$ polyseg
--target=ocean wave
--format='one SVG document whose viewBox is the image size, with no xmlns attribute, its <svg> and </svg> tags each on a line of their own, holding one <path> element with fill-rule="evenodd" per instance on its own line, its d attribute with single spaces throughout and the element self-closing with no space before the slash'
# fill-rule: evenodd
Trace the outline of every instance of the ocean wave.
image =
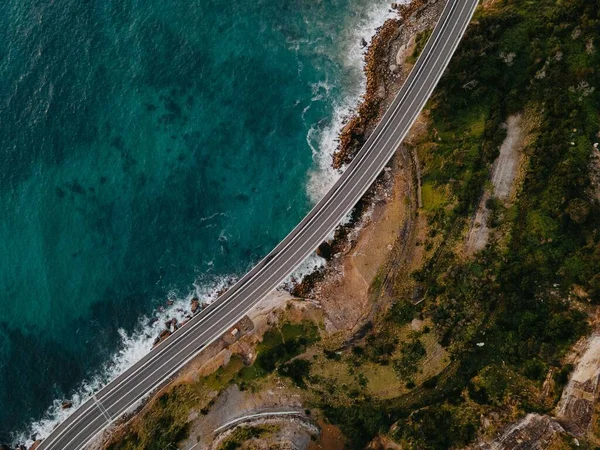
<svg viewBox="0 0 600 450">
<path fill-rule="evenodd" d="M 82 382 L 69 397 L 54 400 L 53 404 L 48 408 L 41 419 L 33 422 L 27 428 L 13 436 L 13 445 L 24 444 L 28 447 L 32 445 L 35 439 L 42 439 L 48 436 L 57 425 L 68 418 L 74 411 L 95 393 L 142 358 L 151 351 L 156 338 L 164 328 L 167 320 L 175 318 L 180 323 L 191 316 L 191 299 L 196 298 L 205 305 L 209 304 L 215 300 L 220 292 L 234 283 L 236 278 L 232 276 L 219 278 L 207 283 L 195 282 L 193 287 L 187 295 L 181 296 L 175 291 L 168 293 L 166 305 L 156 309 L 153 314 L 149 316 L 145 315 L 140 318 L 136 327 L 129 333 L 123 329 L 119 329 L 120 339 L 119 349 L 102 368 L 97 371 L 96 375 Z M 65 401 L 72 403 L 72 407 L 65 410 L 62 406 Z"/>
<path fill-rule="evenodd" d="M 315 203 L 327 193 L 343 172 L 332 168 L 333 156 L 338 146 L 340 133 L 343 127 L 355 112 L 366 89 L 366 77 L 364 73 L 364 59 L 368 46 L 362 47 L 359 40 L 363 39 L 369 44 L 379 28 L 387 19 L 396 17 L 396 12 L 390 9 L 390 3 L 376 4 L 368 11 L 355 27 L 347 31 L 343 37 L 344 43 L 342 47 L 344 70 L 349 73 L 349 85 L 343 87 L 343 99 L 334 101 L 332 119 L 326 123 L 321 122 L 314 124 L 309 128 L 306 138 L 308 144 L 311 149 L 314 163 L 314 167 L 308 172 L 308 181 L 306 186 L 307 194 L 311 202 Z M 328 86 L 327 81 L 313 87 L 313 94 L 316 88 L 318 93 L 323 86 Z"/>
<path fill-rule="evenodd" d="M 327 262 L 325 259 L 313 252 L 280 284 L 279 288 L 290 290 L 295 283 L 302 281 L 304 277 L 311 274 L 320 269 L 324 268 Z"/>
</svg>

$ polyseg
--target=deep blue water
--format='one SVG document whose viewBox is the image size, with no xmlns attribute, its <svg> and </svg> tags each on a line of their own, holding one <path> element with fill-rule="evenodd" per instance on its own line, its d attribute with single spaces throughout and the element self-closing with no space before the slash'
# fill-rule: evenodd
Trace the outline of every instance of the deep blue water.
<svg viewBox="0 0 600 450">
<path fill-rule="evenodd" d="M 360 37 L 354 30 L 374 18 L 372 11 L 386 11 L 382 0 L 3 0 L 0 9 L 0 441 L 42 417 L 54 400 L 72 395 L 82 381 L 93 376 L 124 344 L 120 328 L 131 334 L 141 316 L 151 314 L 173 291 L 181 297 L 224 276 L 239 276 L 268 251 L 303 217 L 315 199 L 307 196 L 307 185 L 320 177 L 317 161 L 337 110 L 360 86 L 360 66 L 356 59 Z"/>
</svg>

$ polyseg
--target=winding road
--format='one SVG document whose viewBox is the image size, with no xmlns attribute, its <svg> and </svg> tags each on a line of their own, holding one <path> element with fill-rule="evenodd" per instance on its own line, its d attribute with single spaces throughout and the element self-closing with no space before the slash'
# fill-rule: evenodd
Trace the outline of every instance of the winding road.
<svg viewBox="0 0 600 450">
<path fill-rule="evenodd" d="M 224 294 L 142 359 L 95 394 L 54 430 L 39 446 L 38 450 L 81 450 L 99 433 L 133 407 L 142 399 L 166 381 L 207 346 L 219 338 L 263 298 L 274 289 L 310 255 L 340 222 L 366 192 L 391 158 L 425 104 L 446 68 L 468 25 L 479 0 L 448 0 L 446 5 L 433 33 L 406 82 L 371 136 L 337 182 L 326 195 L 278 246 Z"/>
</svg>

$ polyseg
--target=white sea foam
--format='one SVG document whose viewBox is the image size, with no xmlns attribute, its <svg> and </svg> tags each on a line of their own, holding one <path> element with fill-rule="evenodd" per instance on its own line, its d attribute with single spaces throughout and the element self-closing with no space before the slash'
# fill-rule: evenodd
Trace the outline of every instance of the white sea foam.
<svg viewBox="0 0 600 450">
<path fill-rule="evenodd" d="M 306 258 L 280 285 L 279 288 L 289 289 L 296 283 L 302 280 L 305 276 L 309 275 L 318 270 L 326 266 L 326 260 L 314 252 Z"/>
<path fill-rule="evenodd" d="M 219 291 L 231 285 L 236 280 L 232 277 L 225 277 L 208 283 L 195 283 L 192 290 L 186 296 L 180 296 L 175 292 L 170 293 L 168 298 L 171 305 L 158 308 L 151 317 L 142 316 L 134 330 L 129 333 L 122 329 L 119 330 L 121 340 L 118 351 L 110 359 L 93 377 L 81 383 L 70 397 L 55 400 L 45 413 L 42 419 L 34 422 L 27 429 L 15 435 L 13 441 L 13 446 L 23 442 L 28 447 L 33 444 L 33 437 L 38 439 L 47 437 L 56 426 L 63 421 L 92 395 L 151 351 L 155 339 L 165 327 L 165 321 L 174 318 L 180 323 L 192 316 L 190 310 L 192 298 L 196 297 L 204 304 L 208 304 L 215 300 Z M 74 405 L 68 409 L 63 409 L 61 404 L 65 401 L 69 401 Z"/>
<path fill-rule="evenodd" d="M 390 10 L 390 3 L 378 3 L 370 9 L 353 29 L 348 29 L 343 37 L 344 43 L 342 47 L 344 69 L 347 74 L 348 84 L 343 90 L 343 98 L 335 102 L 333 116 L 327 124 L 318 123 L 311 125 L 306 138 L 312 152 L 314 167 L 308 172 L 307 193 L 310 200 L 315 203 L 326 194 L 341 175 L 342 171 L 335 170 L 332 166 L 333 157 L 339 142 L 339 135 L 343 127 L 356 110 L 366 89 L 366 77 L 364 73 L 364 58 L 367 48 L 360 45 L 361 38 L 370 43 L 377 30 L 386 20 L 397 16 L 396 12 Z M 318 83 L 313 89 L 322 87 L 322 83 Z"/>
</svg>

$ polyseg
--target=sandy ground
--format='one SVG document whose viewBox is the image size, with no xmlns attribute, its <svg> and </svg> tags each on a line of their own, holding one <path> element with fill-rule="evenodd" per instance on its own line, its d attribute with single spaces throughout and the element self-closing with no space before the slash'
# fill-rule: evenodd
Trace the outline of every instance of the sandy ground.
<svg viewBox="0 0 600 450">
<path fill-rule="evenodd" d="M 490 172 L 491 189 L 484 191 L 466 239 L 465 250 L 466 254 L 473 254 L 483 249 L 489 241 L 491 231 L 488 225 L 490 211 L 486 206 L 489 199 L 496 198 L 502 201 L 505 205 L 509 204 L 516 191 L 515 181 L 518 175 L 522 159 L 522 151 L 525 141 L 525 131 L 522 123 L 523 119 L 521 113 L 509 117 L 506 124 L 507 135 L 500 149 L 500 154 L 494 163 Z"/>
</svg>

